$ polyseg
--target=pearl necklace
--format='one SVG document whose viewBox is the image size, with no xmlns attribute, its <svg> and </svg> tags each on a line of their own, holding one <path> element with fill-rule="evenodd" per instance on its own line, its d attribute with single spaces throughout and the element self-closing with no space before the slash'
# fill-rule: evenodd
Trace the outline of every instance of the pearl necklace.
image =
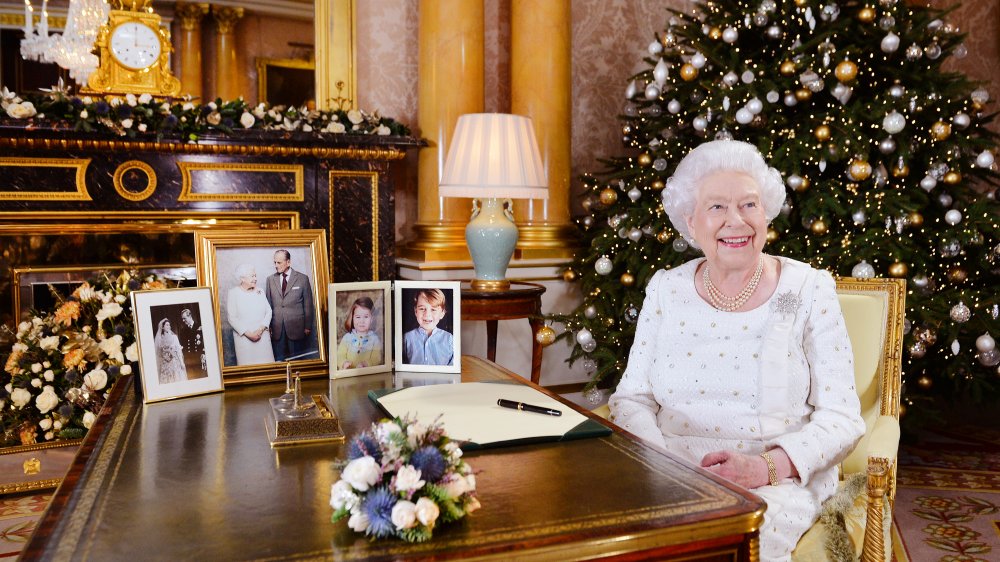
<svg viewBox="0 0 1000 562">
<path fill-rule="evenodd" d="M 703 282 L 711 305 L 716 308 L 723 311 L 732 312 L 741 308 L 749 299 L 755 291 L 762 276 L 764 261 L 763 255 L 762 255 L 752 276 L 747 285 L 734 297 L 730 297 L 722 293 L 712 282 L 709 273 L 709 267 L 707 263 L 703 271 Z"/>
</svg>

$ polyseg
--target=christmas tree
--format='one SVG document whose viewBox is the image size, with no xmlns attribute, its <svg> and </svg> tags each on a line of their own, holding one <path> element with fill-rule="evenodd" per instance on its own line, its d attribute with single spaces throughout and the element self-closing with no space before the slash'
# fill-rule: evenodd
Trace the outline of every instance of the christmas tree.
<svg viewBox="0 0 1000 562">
<path fill-rule="evenodd" d="M 932 396 L 983 399 L 997 389 L 1000 355 L 992 336 L 1000 331 L 1000 248 L 995 165 L 996 135 L 984 128 L 994 116 L 986 111 L 990 93 L 963 75 L 941 69 L 947 58 L 966 56 L 962 33 L 946 21 L 947 12 L 894 0 L 717 0 L 698 3 L 691 14 L 671 11 L 667 27 L 648 48 L 647 66 L 626 88 L 622 120 L 623 155 L 604 161 L 605 171 L 584 177 L 584 247 L 564 276 L 580 282 L 584 300 L 572 314 L 556 317 L 567 329 L 558 337 L 574 341 L 571 361 L 581 360 L 591 377 L 588 390 L 614 387 L 625 368 L 647 281 L 659 269 L 672 267 L 698 256 L 672 227 L 662 207 L 661 193 L 675 166 L 692 148 L 709 139 L 736 139 L 753 143 L 785 179 L 789 197 L 769 231 L 766 252 L 798 259 L 845 277 L 891 276 L 907 279 L 907 331 L 904 342 L 904 405 Z"/>
</svg>

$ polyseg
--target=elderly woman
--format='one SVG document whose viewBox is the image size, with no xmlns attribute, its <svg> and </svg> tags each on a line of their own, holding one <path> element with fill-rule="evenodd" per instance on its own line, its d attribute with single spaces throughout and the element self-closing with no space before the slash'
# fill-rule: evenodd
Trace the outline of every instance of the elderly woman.
<svg viewBox="0 0 1000 562">
<path fill-rule="evenodd" d="M 795 260 L 763 254 L 768 224 L 777 215 L 786 196 L 781 178 L 752 145 L 736 141 L 711 141 L 696 147 L 680 162 L 662 197 L 672 224 L 691 245 L 703 250 L 705 256 L 656 274 L 650 279 L 625 373 L 609 403 L 614 421 L 634 434 L 759 494 L 768 504 L 760 541 L 762 560 L 788 560 L 799 538 L 818 517 L 821 503 L 835 492 L 838 479 L 837 464 L 848 454 L 865 430 L 853 382 L 852 352 L 831 275 Z"/>
<path fill-rule="evenodd" d="M 231 288 L 228 293 L 227 306 L 227 318 L 233 330 L 235 352 L 237 365 L 251 365 L 275 362 L 270 337 L 266 337 L 272 316 L 272 310 L 263 291 L 257 288 L 257 273 L 252 265 L 244 263 L 236 267 L 235 275 L 239 281 L 238 285 Z"/>
</svg>

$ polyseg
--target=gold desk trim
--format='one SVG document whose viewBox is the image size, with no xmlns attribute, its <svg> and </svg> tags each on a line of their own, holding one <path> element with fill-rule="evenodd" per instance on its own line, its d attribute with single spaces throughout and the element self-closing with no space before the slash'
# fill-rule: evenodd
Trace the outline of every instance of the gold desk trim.
<svg viewBox="0 0 1000 562">
<path fill-rule="evenodd" d="M 153 141 L 105 140 L 38 138 L 9 138 L 0 138 L 0 148 L 17 148 L 59 150 L 82 150 L 108 152 L 129 152 L 144 151 L 170 153 L 252 156 L 287 157 L 291 158 L 308 156 L 327 159 L 378 160 L 399 160 L 406 157 L 405 151 L 391 147 L 365 148 L 349 147 L 343 148 L 318 146 L 308 147 L 284 146 L 252 144 L 207 144 Z"/>
<path fill-rule="evenodd" d="M 379 225 L 378 172 L 366 171 L 332 170 L 329 173 L 328 183 L 330 218 L 329 231 L 330 235 L 329 246 L 329 259 L 331 279 L 335 279 L 334 269 L 336 263 L 334 258 L 335 238 L 334 219 L 335 209 L 334 202 L 335 196 L 334 177 L 369 177 L 371 184 L 372 210 L 371 209 L 372 261 L 372 281 L 379 281 L 379 243 L 378 239 Z"/>
<path fill-rule="evenodd" d="M 218 201 L 231 202 L 235 201 L 252 202 L 304 202 L 304 165 L 298 164 L 221 163 L 177 162 L 182 175 L 182 189 L 177 201 L 182 202 Z M 193 191 L 193 178 L 191 173 L 196 171 L 211 171 L 257 173 L 290 173 L 294 175 L 294 192 L 289 194 L 281 193 L 198 193 Z"/>
<path fill-rule="evenodd" d="M 55 488 L 62 482 L 62 478 L 40 480 L 32 481 L 16 482 L 4 484 L 0 484 L 0 495 L 10 494 L 49 489 Z M 0 448 L 0 456 L 7 455 L 14 455 L 48 449 L 78 446 L 82 443 L 83 439 L 74 439 L 52 442 L 40 443 Z"/>
<path fill-rule="evenodd" d="M 157 186 L 157 178 L 154 169 L 147 163 L 137 160 L 130 160 L 119 165 L 114 174 L 113 179 L 113 185 L 117 193 L 125 199 L 136 202 L 144 200 L 148 198 L 154 193 Z M 147 177 L 147 187 L 141 191 L 136 192 L 126 189 L 122 182 L 122 178 L 126 172 L 136 169 L 142 171 Z"/>
<path fill-rule="evenodd" d="M 0 167 L 30 167 L 53 168 L 75 168 L 75 192 L 37 191 L 0 191 L 0 200 L 62 201 L 92 201 L 87 189 L 85 179 L 86 170 L 92 159 L 20 157 L 0 157 Z"/>
</svg>

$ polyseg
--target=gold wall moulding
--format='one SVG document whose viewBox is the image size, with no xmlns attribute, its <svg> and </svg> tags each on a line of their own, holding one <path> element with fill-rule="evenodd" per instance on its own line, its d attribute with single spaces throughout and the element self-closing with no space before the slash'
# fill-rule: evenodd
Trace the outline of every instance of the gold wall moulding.
<svg viewBox="0 0 1000 562">
<path fill-rule="evenodd" d="M 189 233 L 197 231 L 223 229 L 296 230 L 300 228 L 300 215 L 296 211 L 236 212 L 215 210 L 211 212 L 183 211 L 50 211 L 0 212 L 0 235 L 49 234 L 93 234 L 146 233 Z"/>
<path fill-rule="evenodd" d="M 0 139 L 0 148 L 16 148 L 62 150 L 70 151 L 77 150 L 112 152 L 133 152 L 141 151 L 173 153 L 280 157 L 313 157 L 325 159 L 377 160 L 400 160 L 406 157 L 406 151 L 390 147 L 363 148 L 359 147 L 287 146 L 272 144 L 206 144 L 174 142 L 108 140 L 37 138 L 6 137 Z M 317 141 L 327 141 L 330 137 L 318 138 Z M 263 142 L 272 142 L 267 139 L 254 139 Z M 277 139 L 273 142 L 284 142 Z"/>
<path fill-rule="evenodd" d="M 25 23 L 25 18 L 23 13 L 0 13 L 0 27 L 7 28 L 14 27 L 19 28 L 23 28 Z M 48 18 L 48 27 L 50 32 L 61 31 L 65 29 L 67 18 L 64 16 L 53 16 L 50 11 Z M 41 12 L 33 18 L 33 26 L 37 27 L 41 19 Z"/>
<path fill-rule="evenodd" d="M 0 167 L 60 168 L 75 169 L 73 180 L 75 184 L 75 191 L 29 191 L 15 190 L 5 186 L 0 186 L 0 200 L 58 201 L 92 201 L 87 189 L 85 180 L 86 170 L 92 159 L 52 158 L 0 157 Z"/>
<path fill-rule="evenodd" d="M 366 178 L 370 181 L 371 213 L 372 260 L 372 281 L 379 281 L 379 243 L 378 239 L 379 227 L 378 172 L 367 171 L 330 170 L 329 175 L 329 198 L 330 222 L 328 230 L 330 234 L 329 247 L 329 261 L 331 268 L 330 273 L 332 278 L 336 278 L 334 270 L 335 266 L 334 254 L 335 242 L 335 213 L 337 208 L 334 203 L 335 197 L 335 178 L 341 177 L 350 178 Z"/>
<path fill-rule="evenodd" d="M 114 174 L 113 179 L 113 184 L 116 191 L 120 196 L 128 200 L 136 202 L 144 200 L 151 196 L 154 192 L 157 186 L 157 178 L 155 172 L 152 167 L 144 162 L 136 160 L 130 160 L 119 165 Z M 127 189 L 124 185 L 122 180 L 125 174 L 133 170 L 138 170 L 144 173 L 147 179 L 147 186 L 142 190 L 137 192 Z"/>
<path fill-rule="evenodd" d="M 178 202 L 215 201 L 284 202 L 304 202 L 304 166 L 299 164 L 219 163 L 185 162 L 176 162 L 182 174 L 182 186 L 181 193 L 178 197 Z M 263 192 L 229 193 L 200 192 L 195 190 L 195 180 L 193 172 L 223 172 L 269 174 L 293 174 L 294 180 L 294 193 L 271 193 Z"/>
<path fill-rule="evenodd" d="M 307 99 L 315 90 L 315 65 L 313 61 L 298 59 L 282 59 L 258 57 L 256 63 L 258 78 L 258 102 L 266 103 L 271 106 L 283 105 L 297 107 L 306 105 Z"/>
</svg>

